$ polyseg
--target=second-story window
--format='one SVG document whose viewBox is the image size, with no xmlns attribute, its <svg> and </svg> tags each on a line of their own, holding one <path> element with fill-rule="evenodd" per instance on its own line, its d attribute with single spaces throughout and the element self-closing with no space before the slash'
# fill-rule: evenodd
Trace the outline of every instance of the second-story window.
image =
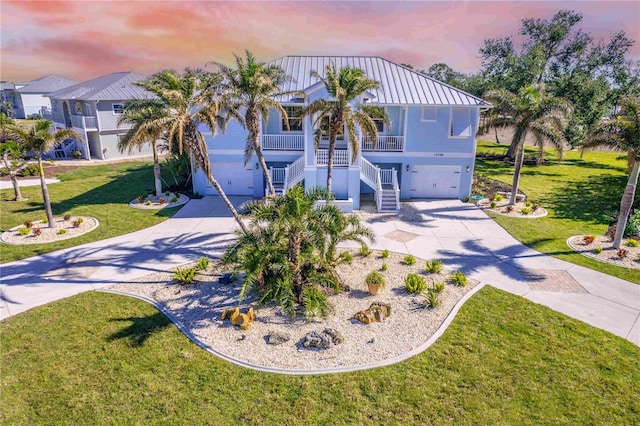
<svg viewBox="0 0 640 426">
<path fill-rule="evenodd" d="M 470 108 L 451 108 L 450 127 L 450 132 L 449 136 L 453 138 L 463 138 L 472 136 L 471 123 Z"/>
<path fill-rule="evenodd" d="M 120 103 L 115 103 L 113 104 L 112 105 L 112 110 L 114 115 L 119 115 L 123 114 L 124 110 L 124 104 Z"/>
<path fill-rule="evenodd" d="M 289 127 L 287 129 L 287 126 L 283 116 L 282 118 L 282 131 L 302 131 L 302 121 L 300 120 L 301 114 L 303 107 L 293 106 L 284 106 L 284 110 L 285 110 L 287 114 Z"/>
<path fill-rule="evenodd" d="M 324 140 L 328 140 L 329 138 L 329 119 L 328 117 L 324 117 L 322 121 L 320 129 L 323 141 Z M 338 132 L 336 139 L 340 141 L 344 140 L 344 128 L 341 128 Z"/>
</svg>

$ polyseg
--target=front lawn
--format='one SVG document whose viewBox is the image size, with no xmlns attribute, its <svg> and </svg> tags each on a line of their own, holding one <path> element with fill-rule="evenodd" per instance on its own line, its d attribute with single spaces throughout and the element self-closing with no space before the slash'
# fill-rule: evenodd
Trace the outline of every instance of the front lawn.
<svg viewBox="0 0 640 426">
<path fill-rule="evenodd" d="M 317 376 L 287 376 L 263 373 L 237 367 L 206 353 L 185 338 L 162 314 L 144 302 L 118 295 L 90 292 L 42 306 L 0 322 L 2 374 L 0 424 L 258 424 L 262 425 L 355 424 L 640 424 L 640 348 L 625 340 L 513 295 L 487 286 L 465 304 L 449 329 L 431 348 L 405 362 L 393 366 L 352 373 Z"/>
<path fill-rule="evenodd" d="M 524 165 L 521 173 L 520 188 L 533 203 L 538 203 L 549 212 L 549 216 L 538 219 L 523 219 L 507 217 L 488 213 L 498 223 L 521 242 L 541 252 L 636 283 L 640 283 L 640 270 L 624 268 L 596 261 L 576 253 L 566 245 L 566 239 L 571 236 L 588 234 L 601 235 L 606 231 L 609 221 L 608 214 L 617 211 L 627 181 L 626 166 L 626 155 L 620 153 L 604 152 L 586 152 L 581 160 L 578 151 L 568 151 L 563 162 L 558 162 L 555 153 L 549 152 L 543 166 Z M 476 173 L 511 185 L 513 174 L 513 165 L 497 161 L 476 159 Z M 479 141 L 478 146 L 478 153 L 504 153 L 508 145 Z"/>
<path fill-rule="evenodd" d="M 127 205 L 132 199 L 153 189 L 153 177 L 152 164 L 139 161 L 80 167 L 57 176 L 62 182 L 48 185 L 54 217 L 69 213 L 75 216 L 92 216 L 99 220 L 100 226 L 92 232 L 79 237 L 53 243 L 17 246 L 2 244 L 0 252 L 0 263 L 7 262 L 124 234 L 152 226 L 172 216 L 180 207 L 153 211 L 133 209 Z M 12 189 L 0 191 L 0 233 L 29 220 L 40 220 L 46 217 L 40 186 L 21 188 L 23 196 L 28 197 L 28 201 L 17 203 L 8 201 L 15 197 Z"/>
</svg>

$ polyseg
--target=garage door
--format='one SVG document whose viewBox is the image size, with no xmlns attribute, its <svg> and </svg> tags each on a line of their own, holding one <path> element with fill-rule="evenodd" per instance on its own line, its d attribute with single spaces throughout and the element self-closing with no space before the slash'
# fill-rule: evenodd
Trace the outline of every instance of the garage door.
<svg viewBox="0 0 640 426">
<path fill-rule="evenodd" d="M 460 166 L 430 166 L 420 165 L 412 167 L 411 186 L 411 198 L 458 198 L 460 178 Z"/>
<path fill-rule="evenodd" d="M 227 195 L 253 195 L 253 169 L 241 163 L 212 163 L 211 166 L 213 175 Z M 213 186 L 207 182 L 206 194 L 211 195 L 217 194 Z"/>
</svg>

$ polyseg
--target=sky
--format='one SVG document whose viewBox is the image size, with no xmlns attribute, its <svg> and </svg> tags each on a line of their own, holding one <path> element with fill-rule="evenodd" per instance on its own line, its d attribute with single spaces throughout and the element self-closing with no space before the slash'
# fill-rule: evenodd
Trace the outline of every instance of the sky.
<svg viewBox="0 0 640 426">
<path fill-rule="evenodd" d="M 554 1 L 532 2 L 470 1 L 423 1 L 401 2 L 382 1 L 330 2 L 306 1 L 228 1 L 83 1 L 45 2 L 0 0 L 0 80 L 23 81 L 54 73 L 82 81 L 112 72 L 133 71 L 148 74 L 167 68 L 204 67 L 210 60 L 230 64 L 234 55 L 249 49 L 261 60 L 267 62 L 285 55 L 376 55 L 400 63 L 407 63 L 424 70 L 434 63 L 443 62 L 461 72 L 473 72 L 480 68 L 479 50 L 484 39 L 516 35 L 523 18 L 549 19 L 561 9 L 573 9 L 585 16 L 579 27 L 597 39 L 606 39 L 621 29 L 635 42 L 628 59 L 640 60 L 640 1 Z"/>
</svg>

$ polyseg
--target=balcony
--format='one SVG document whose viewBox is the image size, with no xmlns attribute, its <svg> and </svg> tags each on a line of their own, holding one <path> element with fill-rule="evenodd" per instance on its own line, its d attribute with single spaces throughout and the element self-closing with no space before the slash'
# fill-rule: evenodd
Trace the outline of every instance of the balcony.
<svg viewBox="0 0 640 426">
<path fill-rule="evenodd" d="M 289 151 L 304 151 L 304 135 L 300 134 L 293 135 L 281 134 L 262 134 L 262 150 Z"/>
<path fill-rule="evenodd" d="M 97 130 L 97 122 L 96 117 L 89 116 L 85 116 L 71 115 L 70 117 L 71 119 L 72 127 L 81 128 L 91 130 Z"/>
<path fill-rule="evenodd" d="M 363 151 L 393 152 L 400 152 L 404 151 L 404 136 L 378 136 L 377 141 L 374 148 L 373 140 L 368 137 L 363 137 L 363 142 L 362 146 Z"/>
<path fill-rule="evenodd" d="M 349 166 L 349 157 L 347 149 L 336 149 L 334 153 L 334 159 L 333 163 L 334 167 L 345 167 Z M 316 152 L 316 165 L 322 166 L 326 166 L 328 164 L 329 150 L 327 149 L 317 149 Z"/>
</svg>

